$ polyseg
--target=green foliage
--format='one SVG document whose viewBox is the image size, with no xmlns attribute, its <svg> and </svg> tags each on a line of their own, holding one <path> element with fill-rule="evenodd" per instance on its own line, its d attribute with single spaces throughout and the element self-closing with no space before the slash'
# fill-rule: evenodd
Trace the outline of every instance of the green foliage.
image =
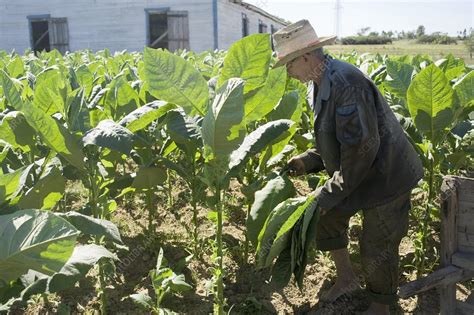
<svg viewBox="0 0 474 315">
<path fill-rule="evenodd" d="M 248 262 L 248 254 L 256 248 L 258 266 L 272 266 L 272 281 L 279 286 L 287 285 L 292 275 L 300 287 L 318 214 L 310 198 L 293 198 L 296 190 L 289 179 L 277 173 L 290 154 L 297 154 L 313 146 L 313 113 L 306 99 L 308 86 L 287 76 L 285 68 L 270 69 L 272 54 L 269 34 L 256 34 L 236 42 L 228 52 L 218 51 L 197 54 L 187 51 L 175 53 L 147 48 L 144 53 L 76 52 L 62 56 L 56 51 L 22 56 L 0 52 L 0 225 L 5 229 L 0 244 L 10 244 L 8 237 L 15 237 L 15 245 L 31 242 L 27 232 L 47 230 L 52 238 L 37 243 L 38 252 L 31 253 L 29 248 L 17 246 L 12 253 L 0 252 L 0 278 L 6 278 L 0 291 L 1 310 L 7 310 L 13 303 L 24 302 L 34 294 L 45 294 L 60 291 L 72 286 L 93 267 L 97 265 L 97 290 L 103 314 L 107 311 L 107 288 L 113 278 L 110 261 L 116 256 L 104 246 L 123 248 L 118 228 L 109 221 L 118 206 L 131 208 L 133 199 L 143 199 L 148 216 L 147 234 L 156 234 L 155 223 L 165 214 L 157 211 L 157 203 L 167 199 L 169 211 L 176 215 L 172 191 L 174 183 L 183 180 L 189 189 L 178 205 L 191 204 L 194 219 L 186 226 L 196 258 L 212 250 L 212 292 L 216 314 L 227 311 L 224 290 L 227 269 L 225 265 L 228 249 L 223 241 L 227 227 L 229 186 L 241 188 L 244 197 L 241 205 L 247 212 L 246 240 L 242 242 L 243 261 Z M 421 187 L 427 191 L 421 198 L 424 211 L 418 217 L 420 222 L 415 252 L 417 268 L 423 270 L 431 221 L 436 218 L 440 179 L 445 174 L 466 174 L 473 162 L 473 70 L 462 61 L 450 55 L 436 61 L 425 55 L 396 57 L 350 53 L 339 57 L 357 66 L 373 80 L 386 98 L 426 167 L 426 175 Z M 150 276 L 153 281 L 154 298 L 139 292 L 131 298 L 153 312 L 169 312 L 156 303 L 167 293 L 190 289 L 182 277 L 167 267 L 161 253 L 161 262 Z M 86 204 L 72 212 L 67 185 L 80 183 L 87 189 Z M 202 208 L 209 210 L 208 218 L 214 223 L 215 233 L 210 249 L 206 238 L 199 236 Z M 317 186 L 324 174 L 318 174 L 311 187 Z M 60 240 L 61 231 L 67 235 Z"/>
<path fill-rule="evenodd" d="M 129 298 L 135 303 L 146 310 L 150 310 L 155 314 L 172 314 L 173 312 L 167 309 L 161 307 L 162 301 L 166 296 L 187 291 L 192 289 L 192 286 L 185 281 L 184 275 L 175 273 L 171 268 L 167 267 L 167 262 L 164 256 L 163 250 L 161 247 L 157 259 L 156 269 L 150 271 L 149 276 L 154 290 L 155 300 L 146 293 L 138 293 L 130 295 Z"/>
<path fill-rule="evenodd" d="M 205 80 L 197 70 L 182 58 L 166 51 L 146 48 L 144 53 L 145 69 L 145 75 L 151 94 L 159 99 L 181 106 L 188 113 L 197 113 L 203 116 L 207 111 L 209 96 L 208 88 Z"/>
<path fill-rule="evenodd" d="M 244 92 L 247 93 L 257 89 L 265 83 L 272 55 L 270 34 L 253 34 L 255 35 L 248 36 L 234 43 L 230 48 L 225 58 L 223 67 L 218 80 L 218 86 L 220 87 L 225 84 L 226 81 L 232 78 L 242 78 L 245 82 L 245 87 Z"/>
<path fill-rule="evenodd" d="M 388 37 L 376 35 L 369 35 L 367 36 L 361 35 L 357 36 L 353 36 L 345 37 L 341 39 L 341 43 L 344 45 L 380 45 L 392 43 L 392 39 Z"/>
<path fill-rule="evenodd" d="M 64 265 L 72 254 L 79 231 L 67 221 L 59 218 L 51 213 L 35 210 L 23 210 L 7 215 L 1 216 L 0 229 L 0 235 L 2 235 L 2 241 L 0 245 L 0 278 L 4 283 L 13 280 L 27 272 L 30 269 L 49 275 L 59 271 Z"/>
</svg>

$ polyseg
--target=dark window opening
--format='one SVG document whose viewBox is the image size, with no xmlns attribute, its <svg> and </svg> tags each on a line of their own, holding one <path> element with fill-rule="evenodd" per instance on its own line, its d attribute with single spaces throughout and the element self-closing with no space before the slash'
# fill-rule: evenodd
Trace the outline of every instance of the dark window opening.
<svg viewBox="0 0 474 315">
<path fill-rule="evenodd" d="M 267 28 L 268 28 L 266 24 L 264 24 L 260 19 L 259 21 L 259 33 L 264 34 L 262 33 L 267 33 Z"/>
<path fill-rule="evenodd" d="M 148 16 L 148 47 L 166 49 L 171 51 L 175 51 L 179 49 L 189 49 L 189 32 L 188 11 L 160 11 L 151 12 L 147 10 Z"/>
<path fill-rule="evenodd" d="M 162 13 L 158 14 L 149 14 L 149 46 L 153 48 L 159 48 L 168 49 L 168 18 L 166 13 Z"/>
<path fill-rule="evenodd" d="M 272 24 L 271 27 L 271 33 L 272 35 L 278 31 L 276 27 Z"/>
<path fill-rule="evenodd" d="M 245 37 L 249 35 L 249 20 L 246 14 L 244 13 L 242 13 L 242 37 Z"/>
<path fill-rule="evenodd" d="M 45 51 L 49 52 L 51 50 L 49 38 L 49 30 L 48 21 L 31 21 L 32 39 L 32 48 L 35 53 L 38 52 Z"/>
<path fill-rule="evenodd" d="M 43 51 L 50 51 L 56 49 L 62 54 L 69 50 L 69 35 L 67 18 L 59 18 L 43 17 L 40 18 L 28 17 L 30 25 L 30 41 L 32 50 L 36 53 Z"/>
</svg>

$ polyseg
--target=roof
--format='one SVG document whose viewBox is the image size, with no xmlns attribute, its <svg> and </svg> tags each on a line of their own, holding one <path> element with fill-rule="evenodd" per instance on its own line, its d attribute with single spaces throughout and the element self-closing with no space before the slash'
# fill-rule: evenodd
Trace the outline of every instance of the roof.
<svg viewBox="0 0 474 315">
<path fill-rule="evenodd" d="M 290 22 L 285 20 L 284 19 L 269 13 L 266 11 L 256 6 L 246 2 L 239 0 L 228 0 L 231 2 L 242 6 L 251 11 L 255 12 L 275 21 L 286 26 L 290 24 Z"/>
</svg>

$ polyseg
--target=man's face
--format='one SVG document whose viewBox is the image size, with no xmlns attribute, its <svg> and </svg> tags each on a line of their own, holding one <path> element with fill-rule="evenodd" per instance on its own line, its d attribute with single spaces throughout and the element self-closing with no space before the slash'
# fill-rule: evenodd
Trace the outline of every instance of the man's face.
<svg viewBox="0 0 474 315">
<path fill-rule="evenodd" d="M 306 56 L 301 56 L 294 59 L 286 64 L 287 71 L 289 76 L 298 80 L 304 83 L 308 82 L 310 80 L 310 76 L 309 75 L 311 70 L 308 64 Z"/>
</svg>

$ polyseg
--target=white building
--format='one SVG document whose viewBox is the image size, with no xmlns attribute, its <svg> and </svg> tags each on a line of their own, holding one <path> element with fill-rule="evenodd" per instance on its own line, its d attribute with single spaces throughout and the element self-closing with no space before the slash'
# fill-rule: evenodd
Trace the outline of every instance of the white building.
<svg viewBox="0 0 474 315">
<path fill-rule="evenodd" d="M 287 24 L 285 21 L 253 5 L 237 0 L 0 0 L 0 50 L 23 52 L 25 49 L 44 50 L 57 49 L 62 52 L 89 49 L 96 51 L 108 48 L 112 51 L 142 51 L 144 46 L 173 50 L 185 48 L 199 52 L 211 49 L 226 49 L 234 42 L 244 36 L 255 33 L 272 33 Z"/>
</svg>

